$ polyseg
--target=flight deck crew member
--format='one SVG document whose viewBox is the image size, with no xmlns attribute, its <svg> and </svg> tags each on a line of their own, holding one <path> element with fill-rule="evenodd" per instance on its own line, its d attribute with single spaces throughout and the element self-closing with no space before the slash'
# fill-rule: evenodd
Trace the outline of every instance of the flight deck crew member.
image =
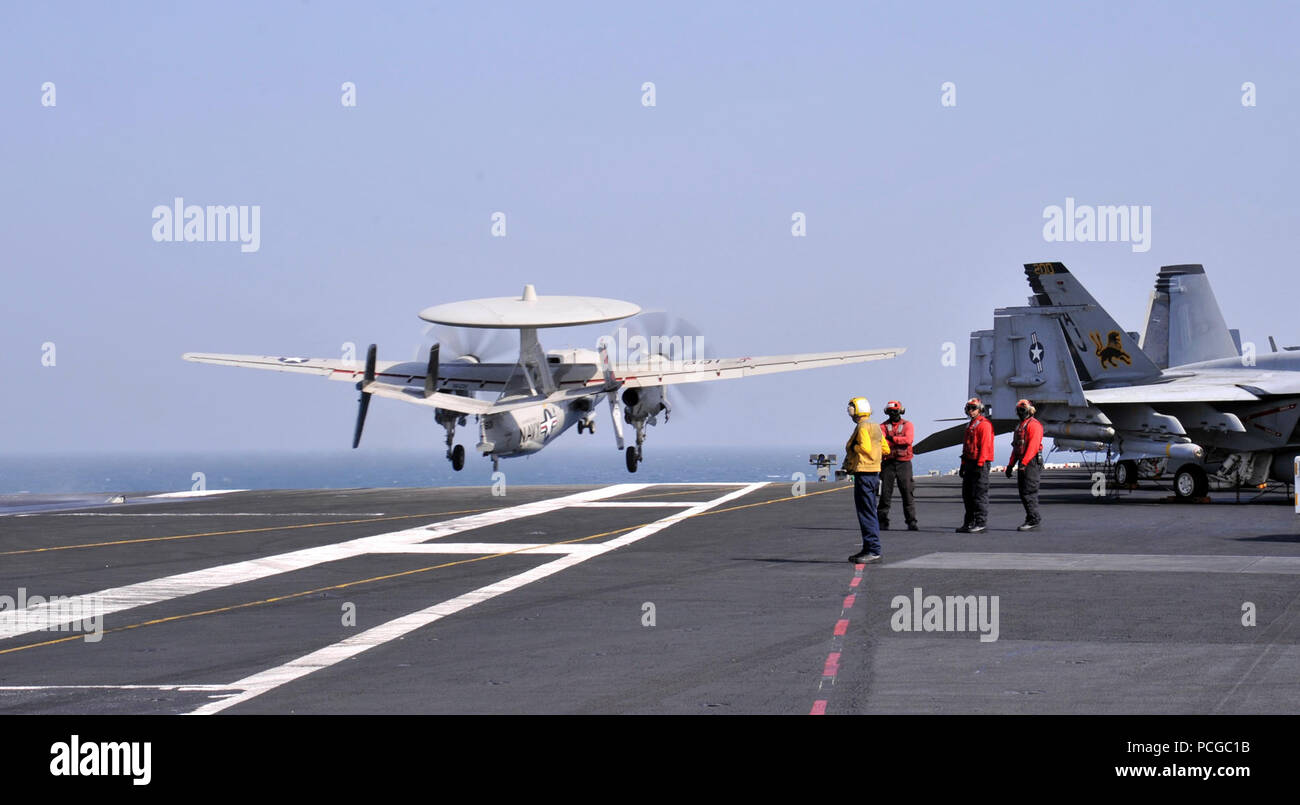
<svg viewBox="0 0 1300 805">
<path fill-rule="evenodd" d="M 914 481 L 912 467 L 914 432 L 913 423 L 901 418 L 905 410 L 900 401 L 889 401 L 884 410 L 888 420 L 880 425 L 886 441 L 890 448 L 888 455 L 883 459 L 880 477 L 880 495 L 878 509 L 880 530 L 889 530 L 889 515 L 894 487 L 896 483 L 902 499 L 905 518 L 909 530 L 919 530 L 914 504 Z"/>
<path fill-rule="evenodd" d="M 866 564 L 881 562 L 881 547 L 877 514 L 877 503 L 882 455 L 890 453 L 890 448 L 877 425 L 870 421 L 871 407 L 867 398 L 855 397 L 848 403 L 848 413 L 855 423 L 854 431 L 846 445 L 846 453 L 842 469 L 854 476 L 854 499 L 862 536 L 862 550 L 849 557 L 849 562 Z"/>
<path fill-rule="evenodd" d="M 1018 531 L 1030 531 L 1038 528 L 1041 522 L 1038 500 L 1040 478 L 1043 466 L 1042 444 L 1043 426 L 1034 416 L 1036 409 L 1028 400 L 1022 399 L 1017 402 L 1016 412 L 1020 420 L 1014 432 L 1012 453 L 1006 469 L 1007 478 L 1013 477 L 1017 461 L 1021 466 L 1018 481 L 1019 494 L 1026 513 L 1025 522 L 1018 527 Z"/>
<path fill-rule="evenodd" d="M 977 398 L 971 398 L 966 404 L 965 411 L 970 420 L 966 430 L 961 460 L 962 493 L 965 506 L 965 517 L 963 525 L 955 530 L 960 533 L 983 533 L 987 527 L 988 494 L 990 470 L 994 455 L 994 430 L 992 424 L 982 413 L 982 402 Z"/>
</svg>

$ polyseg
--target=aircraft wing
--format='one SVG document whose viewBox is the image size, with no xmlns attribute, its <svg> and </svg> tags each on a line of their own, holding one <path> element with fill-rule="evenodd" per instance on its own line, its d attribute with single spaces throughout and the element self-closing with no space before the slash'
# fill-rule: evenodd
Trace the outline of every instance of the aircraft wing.
<svg viewBox="0 0 1300 805">
<path fill-rule="evenodd" d="M 1151 404 L 1185 402 L 1257 401 L 1261 397 L 1246 388 L 1228 383 L 1176 383 L 1131 386 L 1084 391 L 1087 401 L 1094 405 L 1140 403 Z"/>
<path fill-rule="evenodd" d="M 547 395 L 535 395 L 494 402 L 442 391 L 424 396 L 424 381 L 427 365 L 415 362 L 376 361 L 375 380 L 362 390 L 373 395 L 420 405 L 475 415 L 494 413 L 550 402 L 560 404 L 581 397 L 605 393 L 603 386 L 588 386 Z M 181 356 L 187 361 L 248 368 L 321 375 L 333 380 L 357 382 L 364 376 L 364 362 L 337 359 L 191 353 Z M 501 389 L 515 370 L 514 364 L 472 364 L 453 363 L 441 365 L 439 373 L 439 386 L 472 391 Z"/>
<path fill-rule="evenodd" d="M 182 357 L 188 361 L 245 368 L 319 375 L 332 380 L 355 382 L 361 379 L 364 373 L 364 360 L 349 361 L 341 359 L 198 353 L 185 353 Z M 467 391 L 501 391 L 516 368 L 514 364 L 479 364 L 456 362 L 448 362 L 440 366 L 439 386 Z M 376 379 L 390 385 L 402 386 L 408 384 L 422 388 L 427 367 L 425 363 L 410 361 L 376 361 Z"/>
<path fill-rule="evenodd" d="M 963 423 L 931 434 L 914 445 L 913 453 L 918 454 L 926 453 L 963 444 L 968 423 Z M 1016 420 L 992 420 L 995 436 L 1013 432 L 1017 424 Z"/>
<path fill-rule="evenodd" d="M 836 366 L 897 357 L 906 350 L 900 347 L 882 349 L 755 357 L 691 360 L 672 363 L 646 362 L 613 365 L 615 378 L 627 387 L 643 387 L 738 378 L 759 375 Z"/>
<path fill-rule="evenodd" d="M 441 392 L 425 397 L 422 386 L 405 387 L 379 381 L 375 381 L 361 390 L 381 397 L 400 400 L 419 405 L 477 415 L 493 414 L 544 403 L 563 404 L 579 398 L 606 393 L 602 387 L 597 386 L 561 391 L 548 395 L 535 395 L 524 397 L 511 397 L 505 400 L 491 401 Z"/>
</svg>

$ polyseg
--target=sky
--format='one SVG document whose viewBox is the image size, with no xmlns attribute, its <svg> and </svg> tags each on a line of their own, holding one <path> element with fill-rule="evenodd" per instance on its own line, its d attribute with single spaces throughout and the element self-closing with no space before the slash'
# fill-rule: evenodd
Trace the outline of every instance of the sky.
<svg viewBox="0 0 1300 805">
<path fill-rule="evenodd" d="M 702 331 L 714 356 L 745 356 L 903 345 L 909 351 L 897 360 L 714 384 L 704 402 L 650 433 L 651 445 L 798 445 L 833 451 L 848 437 L 847 398 L 902 399 L 922 436 L 960 414 L 967 392 L 967 333 L 991 326 L 993 308 L 1025 303 L 1024 262 L 1062 260 L 1127 330 L 1138 330 L 1160 265 L 1204 263 L 1228 322 L 1249 342 L 1300 343 L 1296 319 L 1300 13 L 1289 4 L 1131 3 L 666 3 L 313 3 L 11 4 L 0 34 L 0 171 L 2 434 L 6 453 L 301 450 L 344 446 L 351 440 L 356 390 L 317 378 L 184 363 L 183 351 L 338 357 L 344 343 L 378 343 L 380 358 L 409 358 L 423 341 L 420 308 L 463 299 L 516 295 L 530 282 L 542 293 L 613 297 L 672 312 Z M 261 239 L 255 252 L 232 242 L 155 242 L 153 209 L 179 198 L 196 205 L 257 205 Z M 1072 197 L 1077 204 L 1150 206 L 1149 251 L 1125 242 L 1046 242 L 1043 211 Z M 427 410 L 380 399 L 371 407 L 363 449 L 442 447 L 442 433 Z M 590 346 L 551 330 L 544 347 Z M 496 212 L 505 213 L 506 237 L 491 233 Z M 944 344 L 956 345 L 956 366 L 943 364 Z M 792 235 L 794 214 L 802 212 L 807 235 Z M 344 82 L 355 85 L 355 105 L 344 105 Z"/>
</svg>

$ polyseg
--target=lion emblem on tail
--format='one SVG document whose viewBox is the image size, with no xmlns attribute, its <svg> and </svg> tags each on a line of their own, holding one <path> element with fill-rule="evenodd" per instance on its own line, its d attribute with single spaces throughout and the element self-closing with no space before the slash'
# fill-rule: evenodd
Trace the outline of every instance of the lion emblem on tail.
<svg viewBox="0 0 1300 805">
<path fill-rule="evenodd" d="M 1120 360 L 1126 365 L 1132 365 L 1131 356 L 1122 348 L 1121 333 L 1116 330 L 1110 330 L 1104 345 L 1099 332 L 1093 331 L 1090 336 L 1096 348 L 1095 353 L 1099 358 L 1102 368 L 1115 368 Z"/>
</svg>

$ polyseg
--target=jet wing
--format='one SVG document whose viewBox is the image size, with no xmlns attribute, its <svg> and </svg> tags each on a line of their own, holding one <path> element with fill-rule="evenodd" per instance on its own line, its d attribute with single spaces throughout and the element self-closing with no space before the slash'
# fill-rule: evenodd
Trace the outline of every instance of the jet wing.
<svg viewBox="0 0 1300 805">
<path fill-rule="evenodd" d="M 1084 391 L 1088 403 L 1095 405 L 1137 403 L 1213 402 L 1256 401 L 1261 397 L 1246 388 L 1228 383 L 1176 383 L 1132 386 Z"/>
<path fill-rule="evenodd" d="M 914 445 L 913 453 L 922 454 L 963 444 L 968 424 L 964 423 L 931 434 Z M 1013 432 L 1017 424 L 1016 420 L 992 420 L 995 436 Z"/>
<path fill-rule="evenodd" d="M 182 357 L 188 361 L 245 368 L 319 375 L 332 380 L 355 382 L 361 379 L 364 373 L 364 360 L 351 361 L 340 359 L 197 353 L 185 353 Z M 447 362 L 440 367 L 439 386 L 466 391 L 501 391 L 516 368 L 515 364 L 479 364 L 456 362 Z M 377 361 L 376 366 L 376 379 L 387 384 L 400 386 L 408 384 L 422 388 L 427 367 L 425 363 L 410 361 Z"/>
<path fill-rule="evenodd" d="M 728 379 L 809 369 L 822 368 L 896 357 L 904 352 L 905 348 L 896 347 L 869 350 L 798 354 L 774 356 L 693 360 L 676 362 L 648 361 L 629 364 L 614 364 L 615 379 L 627 387 L 644 387 Z"/>
</svg>

